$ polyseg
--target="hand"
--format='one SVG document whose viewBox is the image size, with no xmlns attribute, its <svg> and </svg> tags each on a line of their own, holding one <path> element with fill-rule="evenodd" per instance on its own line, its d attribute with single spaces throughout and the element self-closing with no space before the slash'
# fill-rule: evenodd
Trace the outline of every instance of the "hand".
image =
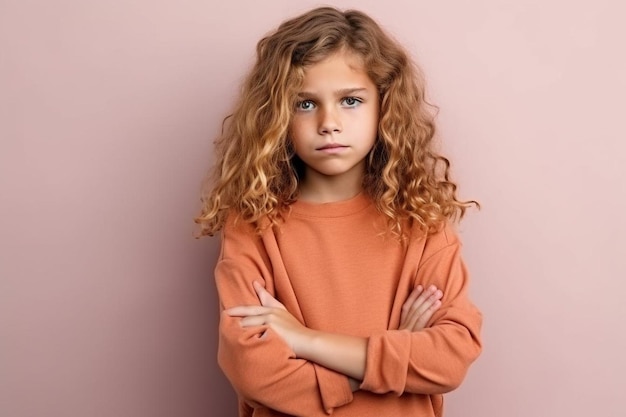
<svg viewBox="0 0 626 417">
<path fill-rule="evenodd" d="M 441 305 L 442 292 L 432 285 L 426 290 L 419 284 L 411 293 L 402 308 L 401 319 L 399 330 L 407 329 L 410 331 L 418 331 L 424 328 L 434 313 Z"/>
<path fill-rule="evenodd" d="M 367 345 L 367 338 L 318 331 L 308 328 L 301 323 L 277 300 L 258 282 L 253 282 L 254 288 L 262 305 L 237 306 L 223 311 L 231 317 L 241 317 L 241 326 L 246 327 L 257 327 L 261 326 L 272 329 L 289 346 L 298 358 L 310 361 L 343 374 L 353 379 L 349 386 L 356 391 L 359 387 L 359 380 L 363 379 L 365 369 Z"/>
<path fill-rule="evenodd" d="M 261 303 L 261 306 L 238 306 L 225 310 L 225 313 L 233 317 L 241 317 L 241 326 L 247 327 L 267 326 L 277 333 L 298 356 L 298 347 L 307 342 L 306 338 L 312 332 L 297 320 L 293 315 L 286 310 L 285 306 L 276 299 L 259 283 L 256 280 L 253 285 Z"/>
</svg>

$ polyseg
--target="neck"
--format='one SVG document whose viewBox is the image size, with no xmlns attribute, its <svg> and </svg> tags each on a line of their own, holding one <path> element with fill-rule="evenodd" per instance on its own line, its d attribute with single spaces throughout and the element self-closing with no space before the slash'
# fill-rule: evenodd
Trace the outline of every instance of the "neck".
<svg viewBox="0 0 626 417">
<path fill-rule="evenodd" d="M 309 202 L 316 203 L 327 203 L 347 200 L 354 197 L 362 191 L 363 172 L 358 175 L 344 176 L 340 178 L 329 176 L 314 172 L 307 172 L 304 179 L 300 184 L 299 188 L 300 192 L 299 199 Z"/>
</svg>

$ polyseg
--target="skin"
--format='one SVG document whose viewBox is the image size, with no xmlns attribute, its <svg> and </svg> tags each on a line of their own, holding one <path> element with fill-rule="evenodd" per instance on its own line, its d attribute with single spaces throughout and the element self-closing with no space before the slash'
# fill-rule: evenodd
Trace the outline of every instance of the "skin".
<svg viewBox="0 0 626 417">
<path fill-rule="evenodd" d="M 365 167 L 365 159 L 374 145 L 377 136 L 379 113 L 379 100 L 377 87 L 362 68 L 361 59 L 352 53 L 339 52 L 316 64 L 311 66 L 306 70 L 295 114 L 290 126 L 290 137 L 296 153 L 306 165 L 304 178 L 300 182 L 300 199 L 318 203 L 346 200 L 360 193 Z"/>
<path fill-rule="evenodd" d="M 291 124 L 290 135 L 296 153 L 306 165 L 304 177 L 300 184 L 300 199 L 311 202 L 320 203 L 346 200 L 360 193 L 365 169 L 365 159 L 376 141 L 379 115 L 379 101 L 377 87 L 363 69 L 360 58 L 353 53 L 341 51 L 306 69 L 297 109 Z M 348 376 L 353 390 L 357 390 L 364 376 L 367 350 L 367 338 L 324 332 L 307 328 L 288 312 L 284 306 L 267 292 L 260 283 L 255 282 L 254 287 L 261 305 L 251 306 L 240 306 L 225 310 L 225 314 L 241 318 L 242 327 L 268 326 L 282 338 L 298 357 L 314 362 Z M 433 314 L 441 305 L 442 292 L 433 286 L 425 289 L 420 285 L 413 290 L 403 305 L 399 330 L 419 331 L 425 328 Z"/>
<path fill-rule="evenodd" d="M 344 374 L 358 381 L 363 379 L 366 357 L 367 339 L 358 337 L 324 332 L 307 328 L 285 309 L 283 304 L 270 295 L 261 284 L 255 281 L 254 287 L 261 302 L 261 306 L 239 306 L 224 311 L 228 315 L 241 318 L 241 327 L 249 327 L 268 326 L 282 338 L 294 352 L 298 358 L 309 360 Z M 424 328 L 434 313 L 441 305 L 442 292 L 432 285 L 424 291 L 423 286 L 417 286 L 403 305 L 399 330 L 418 331 Z"/>
</svg>

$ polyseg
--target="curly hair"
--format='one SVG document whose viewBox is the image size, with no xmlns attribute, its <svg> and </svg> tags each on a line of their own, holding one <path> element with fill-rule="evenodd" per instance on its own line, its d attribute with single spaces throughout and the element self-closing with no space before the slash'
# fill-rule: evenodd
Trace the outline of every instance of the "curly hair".
<svg viewBox="0 0 626 417">
<path fill-rule="evenodd" d="M 201 227 L 200 235 L 213 235 L 223 227 L 229 213 L 234 210 L 241 220 L 253 224 L 260 234 L 268 225 L 278 225 L 284 218 L 288 208 L 298 197 L 298 160 L 287 137 L 298 94 L 306 68 L 343 49 L 361 56 L 365 70 L 378 89 L 380 104 L 378 136 L 367 160 L 362 189 L 374 200 L 378 210 L 386 217 L 389 231 L 402 238 L 408 224 L 416 222 L 424 233 L 435 231 L 447 220 L 459 220 L 475 201 L 461 201 L 456 198 L 457 185 L 449 179 L 450 162 L 434 150 L 433 138 L 435 134 L 433 107 L 426 101 L 423 75 L 402 47 L 381 29 L 373 19 L 360 11 L 350 10 L 344 12 L 330 7 L 320 7 L 283 23 L 274 31 L 258 42 L 256 62 L 244 83 L 242 93 L 233 113 L 225 119 L 222 134 L 216 142 L 217 160 L 209 187 L 203 194 L 201 214 L 195 220 Z"/>
</svg>

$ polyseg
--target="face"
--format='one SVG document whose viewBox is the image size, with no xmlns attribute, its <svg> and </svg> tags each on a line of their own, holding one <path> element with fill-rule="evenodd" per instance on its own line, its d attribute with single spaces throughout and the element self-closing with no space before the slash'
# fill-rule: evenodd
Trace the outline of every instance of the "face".
<svg viewBox="0 0 626 417">
<path fill-rule="evenodd" d="M 297 154 L 306 166 L 304 182 L 309 184 L 315 180 L 319 186 L 329 181 L 336 185 L 343 183 L 360 185 L 365 171 L 365 159 L 372 148 L 377 136 L 379 113 L 379 100 L 376 86 L 364 70 L 360 58 L 356 55 L 349 52 L 339 52 L 306 69 L 294 116 L 290 128 L 290 136 Z"/>
</svg>

